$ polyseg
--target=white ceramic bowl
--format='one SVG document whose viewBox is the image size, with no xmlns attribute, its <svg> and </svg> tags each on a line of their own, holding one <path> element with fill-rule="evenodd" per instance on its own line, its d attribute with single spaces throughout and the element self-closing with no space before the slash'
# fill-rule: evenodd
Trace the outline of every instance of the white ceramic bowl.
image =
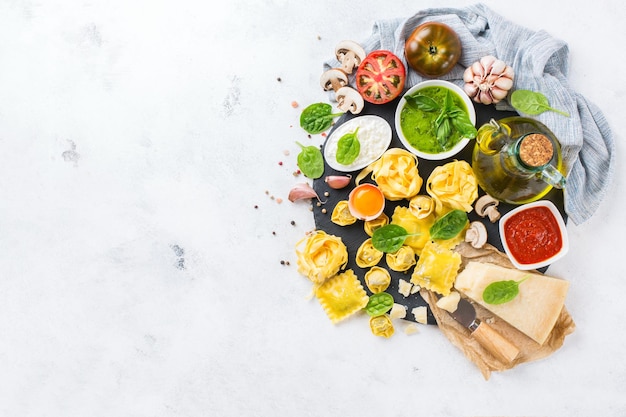
<svg viewBox="0 0 626 417">
<path fill-rule="evenodd" d="M 421 151 L 412 146 L 405 137 L 401 127 L 401 112 L 407 102 L 405 96 L 414 94 L 418 91 L 427 87 L 444 87 L 449 89 L 461 97 L 468 110 L 470 120 L 475 126 L 476 122 L 476 112 L 472 101 L 462 89 L 456 85 L 448 81 L 442 80 L 429 80 L 418 83 L 407 91 L 400 100 L 396 109 L 395 116 L 395 126 L 398 137 L 407 150 L 421 158 L 431 160 L 441 160 L 452 157 L 461 151 L 469 143 L 470 139 L 466 138 L 462 138 L 455 146 L 448 151 L 434 154 Z"/>
<path fill-rule="evenodd" d="M 547 200 L 541 200 L 534 202 L 519 206 L 502 216 L 499 223 L 499 229 L 501 241 L 504 249 L 510 260 L 516 268 L 523 270 L 529 270 L 541 268 L 547 266 L 561 258 L 568 252 L 569 248 L 568 236 L 565 223 L 562 216 L 554 204 Z M 557 251 L 548 257 L 532 263 L 516 258 L 513 251 L 508 242 L 509 238 L 507 231 L 507 222 L 515 221 L 516 216 L 523 212 L 538 207 L 542 207 L 547 208 L 556 221 L 556 228 L 561 237 L 561 246 Z M 516 222 L 525 228 L 522 230 L 518 230 L 518 240 L 529 245 L 529 249 L 524 252 L 527 254 L 533 250 L 533 247 L 545 247 L 547 242 L 533 239 L 531 229 L 537 227 L 539 231 L 544 227 L 540 222 L 527 220 L 523 222 Z M 525 236 L 526 231 L 529 235 Z"/>
</svg>

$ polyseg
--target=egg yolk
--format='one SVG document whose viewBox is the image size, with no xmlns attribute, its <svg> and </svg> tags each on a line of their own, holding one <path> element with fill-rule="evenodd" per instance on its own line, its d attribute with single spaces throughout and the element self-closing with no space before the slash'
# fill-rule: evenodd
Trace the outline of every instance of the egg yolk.
<svg viewBox="0 0 626 417">
<path fill-rule="evenodd" d="M 355 211 L 364 217 L 369 217 L 377 215 L 383 206 L 384 202 L 384 198 L 380 190 L 373 186 L 364 185 L 364 186 L 355 189 L 352 198 L 352 205 Z"/>
</svg>

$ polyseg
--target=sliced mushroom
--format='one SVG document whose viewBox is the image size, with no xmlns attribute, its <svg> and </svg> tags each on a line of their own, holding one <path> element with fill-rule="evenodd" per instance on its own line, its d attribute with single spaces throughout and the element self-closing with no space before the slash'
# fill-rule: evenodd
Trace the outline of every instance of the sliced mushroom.
<svg viewBox="0 0 626 417">
<path fill-rule="evenodd" d="M 497 208 L 499 201 L 487 194 L 481 197 L 476 201 L 475 208 L 477 214 L 482 217 L 488 217 L 491 222 L 494 223 L 500 218 L 500 214 Z"/>
<path fill-rule="evenodd" d="M 335 51 L 337 59 L 342 63 L 342 68 L 347 74 L 351 74 L 355 68 L 357 68 L 366 56 L 365 50 L 356 42 L 348 40 L 341 41 L 336 47 Z"/>
<path fill-rule="evenodd" d="M 472 221 L 470 225 L 466 232 L 465 237 L 465 241 L 471 244 L 475 248 L 481 248 L 486 244 L 487 240 L 487 231 L 485 226 L 482 222 L 478 221 Z"/>
<path fill-rule="evenodd" d="M 336 92 L 342 87 L 348 85 L 348 78 L 345 72 L 340 69 L 334 68 L 328 70 L 321 75 L 320 80 L 320 84 L 325 91 L 329 91 L 332 90 Z"/>
<path fill-rule="evenodd" d="M 357 114 L 361 112 L 364 106 L 364 101 L 361 95 L 352 87 L 345 86 L 336 91 L 336 97 L 338 104 L 338 108 L 345 112 L 349 111 L 354 114 Z"/>
</svg>

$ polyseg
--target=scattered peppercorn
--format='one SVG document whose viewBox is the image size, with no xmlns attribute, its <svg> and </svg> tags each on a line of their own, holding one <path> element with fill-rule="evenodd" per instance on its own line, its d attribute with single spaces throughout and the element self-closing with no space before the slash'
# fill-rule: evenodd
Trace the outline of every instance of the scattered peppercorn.
<svg viewBox="0 0 626 417">
<path fill-rule="evenodd" d="M 276 232 L 274 231 L 272 231 L 272 233 L 275 237 L 276 236 Z"/>
<path fill-rule="evenodd" d="M 290 222 L 292 226 L 295 226 L 296 224 L 294 220 L 293 220 Z"/>
<path fill-rule="evenodd" d="M 324 191 L 324 196 L 327 197 L 331 194 L 327 191 L 325 193 Z"/>
<path fill-rule="evenodd" d="M 277 80 L 279 82 L 283 81 L 282 80 L 281 77 L 278 77 Z"/>
<path fill-rule="evenodd" d="M 328 211 L 324 208 L 320 211 L 324 214 L 328 213 L 326 212 Z"/>
<path fill-rule="evenodd" d="M 255 205 L 254 208 L 257 209 L 260 207 L 257 205 Z"/>
<path fill-rule="evenodd" d="M 283 164 L 282 160 L 281 162 L 280 160 L 278 163 L 279 166 L 282 166 Z"/>
</svg>

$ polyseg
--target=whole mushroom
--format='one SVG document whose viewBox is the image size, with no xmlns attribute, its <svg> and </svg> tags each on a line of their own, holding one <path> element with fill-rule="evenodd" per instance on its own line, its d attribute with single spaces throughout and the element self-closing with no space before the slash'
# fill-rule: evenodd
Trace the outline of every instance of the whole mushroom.
<svg viewBox="0 0 626 417">
<path fill-rule="evenodd" d="M 487 240 L 487 230 L 485 226 L 482 222 L 478 221 L 472 221 L 470 225 L 466 232 L 465 237 L 465 241 L 471 244 L 475 248 L 481 248 L 486 244 Z"/>
<path fill-rule="evenodd" d="M 361 112 L 364 106 L 364 101 L 362 96 L 355 89 L 351 87 L 345 86 L 336 91 L 336 97 L 338 104 L 338 108 L 346 112 L 348 111 L 354 114 L 357 114 Z"/>
<path fill-rule="evenodd" d="M 329 91 L 332 90 L 336 92 L 338 90 L 342 87 L 348 85 L 348 78 L 346 73 L 340 69 L 336 68 L 333 68 L 326 71 L 321 75 L 320 80 L 320 84 L 325 91 Z"/>
<path fill-rule="evenodd" d="M 501 215 L 497 208 L 499 201 L 491 196 L 487 194 L 485 194 L 478 199 L 475 204 L 475 210 L 478 215 L 482 217 L 488 217 L 491 222 L 494 223 L 499 219 Z"/>
</svg>

